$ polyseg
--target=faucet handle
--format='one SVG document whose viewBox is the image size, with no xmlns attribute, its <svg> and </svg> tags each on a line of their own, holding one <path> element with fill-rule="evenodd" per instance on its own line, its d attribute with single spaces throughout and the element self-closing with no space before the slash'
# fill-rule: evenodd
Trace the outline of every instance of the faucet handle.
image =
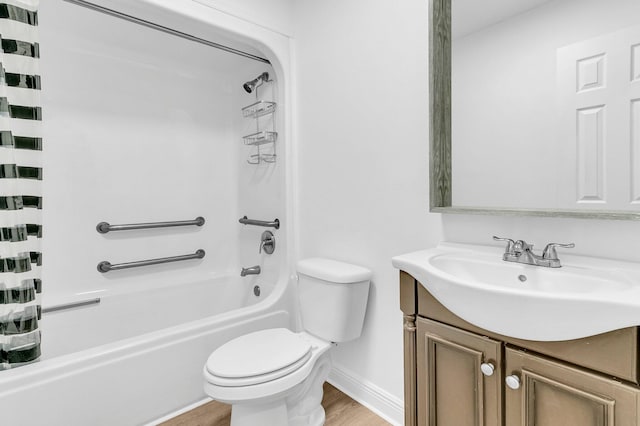
<svg viewBox="0 0 640 426">
<path fill-rule="evenodd" d="M 576 244 L 572 243 L 567 244 L 555 243 L 549 243 L 544 249 L 542 255 L 543 259 L 554 260 L 558 260 L 558 256 L 557 254 L 556 247 L 567 248 L 574 248 Z"/>
<path fill-rule="evenodd" d="M 514 253 L 519 254 L 528 250 L 530 251 L 533 250 L 534 245 L 530 244 L 525 241 L 520 239 L 521 240 L 517 240 L 514 244 Z"/>
<path fill-rule="evenodd" d="M 493 240 L 496 241 L 502 241 L 507 242 L 507 244 L 505 248 L 505 253 L 509 254 L 513 254 L 514 253 L 514 249 L 515 243 L 513 239 L 494 236 L 493 235 Z"/>
</svg>

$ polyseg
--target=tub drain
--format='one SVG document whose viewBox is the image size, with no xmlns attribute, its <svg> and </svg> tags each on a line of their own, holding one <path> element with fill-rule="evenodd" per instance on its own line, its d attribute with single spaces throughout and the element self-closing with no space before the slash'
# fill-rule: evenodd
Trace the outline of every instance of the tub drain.
<svg viewBox="0 0 640 426">
<path fill-rule="evenodd" d="M 261 293 L 261 291 L 260 286 L 256 285 L 253 289 L 253 292 L 256 297 L 259 297 Z"/>
<path fill-rule="evenodd" d="M 527 278 L 525 275 L 519 275 L 518 277 L 519 281 L 524 282 L 528 279 Z"/>
</svg>

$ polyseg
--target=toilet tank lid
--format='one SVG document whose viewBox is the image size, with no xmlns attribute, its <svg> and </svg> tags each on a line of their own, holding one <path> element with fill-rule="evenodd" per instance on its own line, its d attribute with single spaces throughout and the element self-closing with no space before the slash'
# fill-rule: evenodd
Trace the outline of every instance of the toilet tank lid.
<svg viewBox="0 0 640 426">
<path fill-rule="evenodd" d="M 301 274 L 331 282 L 340 283 L 352 283 L 370 280 L 372 273 L 369 269 L 360 266 L 325 258 L 310 258 L 301 260 L 297 264 L 297 271 Z"/>
</svg>

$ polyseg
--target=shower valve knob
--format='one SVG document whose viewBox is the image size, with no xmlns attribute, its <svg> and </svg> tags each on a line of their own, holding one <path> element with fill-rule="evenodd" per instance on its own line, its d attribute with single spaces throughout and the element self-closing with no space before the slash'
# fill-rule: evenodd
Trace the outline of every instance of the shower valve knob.
<svg viewBox="0 0 640 426">
<path fill-rule="evenodd" d="M 271 231 L 264 231 L 261 237 L 261 241 L 259 247 L 259 253 L 262 253 L 263 248 L 266 254 L 272 254 L 275 250 L 275 237 Z"/>
</svg>

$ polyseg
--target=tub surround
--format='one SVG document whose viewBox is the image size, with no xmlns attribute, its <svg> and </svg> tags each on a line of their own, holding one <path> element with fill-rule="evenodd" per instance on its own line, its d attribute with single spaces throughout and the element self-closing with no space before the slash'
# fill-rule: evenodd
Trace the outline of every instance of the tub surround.
<svg viewBox="0 0 640 426">
<path fill-rule="evenodd" d="M 44 303 L 75 300 L 78 294 L 136 291 L 142 287 L 162 286 L 186 280 L 231 274 L 243 264 L 256 265 L 260 229 L 240 226 L 236 220 L 244 215 L 286 219 L 282 163 L 274 164 L 267 177 L 244 165 L 246 154 L 242 139 L 246 124 L 240 109 L 256 98 L 242 89 L 242 82 L 268 69 L 276 79 L 278 74 L 268 65 L 61 0 L 40 2 L 41 51 L 48 51 L 41 63 L 48 82 L 43 87 L 43 104 L 49 112 L 45 130 L 57 149 L 45 151 L 43 161 L 51 167 L 44 187 L 50 203 L 43 219 L 49 230 L 43 245 L 51 263 L 46 272 L 48 278 L 58 284 L 47 291 Z M 120 263 L 193 253 L 202 248 L 207 256 L 200 260 L 97 275 L 95 265 L 102 261 Z M 179 221 L 200 216 L 207 218 L 204 226 L 136 230 L 99 234 L 94 229 L 99 222 L 118 224 Z M 277 236 L 282 249 L 263 261 L 278 270 L 285 264 L 288 227 L 283 226 Z M 152 2 L 121 2 L 139 7 L 139 18 L 154 19 Z M 268 294 L 278 274 L 265 277 L 262 294 Z M 186 19 L 175 11 L 174 20 Z M 60 14 L 69 17 L 63 22 L 56 18 Z M 78 216 L 77 205 L 84 206 Z M 283 106 L 279 115 L 287 114 Z"/>
<path fill-rule="evenodd" d="M 51 166 L 45 186 L 49 207 L 43 219 L 47 233 L 43 250 L 49 257 L 46 279 L 56 283 L 43 297 L 43 307 L 100 298 L 101 303 L 45 314 L 42 323 L 44 344 L 42 362 L 0 375 L 0 405 L 14 407 L 3 414 L 3 421 L 15 424 L 145 424 L 203 399 L 201 367 L 215 348 L 236 336 L 265 328 L 294 326 L 290 265 L 292 232 L 290 185 L 286 180 L 288 166 L 290 49 L 288 38 L 193 1 L 94 1 L 101 6 L 112 6 L 120 12 L 212 40 L 220 34 L 271 59 L 273 66 L 174 36 L 62 0 L 42 1 L 39 15 L 43 72 L 43 107 L 49 112 L 45 132 L 57 149 L 45 151 L 43 162 Z M 278 101 L 279 163 L 256 167 L 246 163 L 242 107 L 255 102 L 255 95 L 244 92 L 242 83 L 267 70 L 271 76 L 270 93 Z M 193 252 L 200 247 L 208 254 L 202 260 L 99 273 L 95 266 L 105 258 L 118 263 Z M 180 220 L 201 215 L 207 218 L 206 226 L 135 230 L 100 234 L 95 231 L 96 223 L 141 223 Z M 257 253 L 262 229 L 237 223 L 241 216 L 280 219 L 282 226 L 274 232 L 279 247 L 273 254 Z M 240 278 L 241 265 L 260 264 L 261 275 Z M 17 416 L 28 412 L 32 414 L 26 421 Z M 259 284 L 260 297 L 251 291 Z"/>
</svg>

